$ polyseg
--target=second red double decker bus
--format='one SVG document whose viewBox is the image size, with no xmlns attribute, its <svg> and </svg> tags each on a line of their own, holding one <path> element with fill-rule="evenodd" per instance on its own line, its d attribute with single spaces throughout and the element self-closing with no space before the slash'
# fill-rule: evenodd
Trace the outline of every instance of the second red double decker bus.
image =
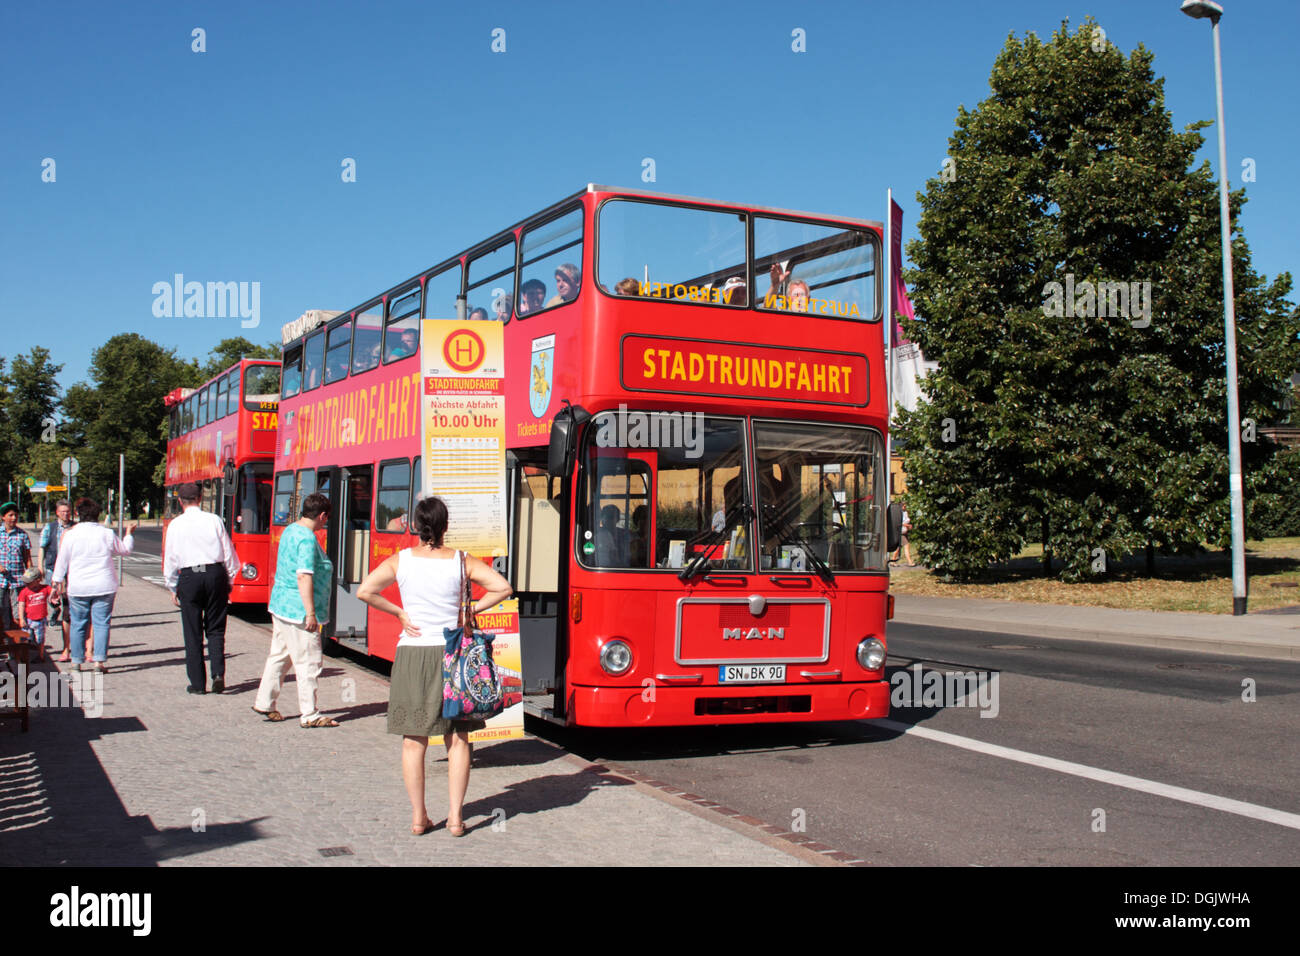
<svg viewBox="0 0 1300 956">
<path fill-rule="evenodd" d="M 222 516 L 241 564 L 240 577 L 231 583 L 233 603 L 266 603 L 274 570 L 268 559 L 271 499 L 272 461 L 277 431 L 280 365 L 278 361 L 244 359 L 197 389 L 176 389 L 163 399 L 169 410 L 169 436 L 166 461 L 166 522 L 181 512 L 176 487 L 190 481 L 200 485 L 203 509 Z M 166 524 L 163 539 L 164 559 L 166 552 Z"/>
<path fill-rule="evenodd" d="M 391 660 L 398 636 L 396 622 L 356 600 L 356 587 L 371 568 L 411 541 L 405 518 L 420 495 L 419 336 L 422 317 L 504 321 L 509 549 L 498 564 L 519 596 L 524 695 L 529 711 L 574 725 L 676 725 L 876 718 L 888 714 L 884 632 L 889 606 L 886 543 L 886 408 L 883 356 L 881 225 L 873 222 L 591 186 L 344 313 L 310 313 L 286 327 L 280 437 L 276 452 L 274 524 L 291 522 L 305 493 L 323 490 L 333 501 L 326 543 L 337 572 L 329 616 L 334 640 Z"/>
</svg>

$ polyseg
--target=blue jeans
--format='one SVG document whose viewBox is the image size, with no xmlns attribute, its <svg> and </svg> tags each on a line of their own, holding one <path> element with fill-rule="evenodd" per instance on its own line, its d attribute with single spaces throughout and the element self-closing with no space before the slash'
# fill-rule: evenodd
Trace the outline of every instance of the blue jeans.
<svg viewBox="0 0 1300 956">
<path fill-rule="evenodd" d="M 46 619 L 39 620 L 27 620 L 27 630 L 32 642 L 43 650 L 46 630 Z"/>
<path fill-rule="evenodd" d="M 72 662 L 83 664 L 88 625 L 93 624 L 94 636 L 93 658 L 94 662 L 105 662 L 109 640 L 110 622 L 116 594 L 110 594 L 78 597 L 69 595 L 67 599 L 70 613 L 70 632 Z"/>
</svg>

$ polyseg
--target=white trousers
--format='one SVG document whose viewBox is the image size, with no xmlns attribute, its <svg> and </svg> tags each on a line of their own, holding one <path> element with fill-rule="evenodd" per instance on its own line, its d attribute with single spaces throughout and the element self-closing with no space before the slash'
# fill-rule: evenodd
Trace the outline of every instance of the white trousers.
<svg viewBox="0 0 1300 956">
<path fill-rule="evenodd" d="M 255 707 L 262 712 L 274 709 L 286 674 L 292 665 L 295 674 L 302 724 L 322 716 L 317 707 L 317 687 L 323 659 L 320 633 L 310 631 L 272 614 L 273 627 L 270 649 L 256 699 Z"/>
</svg>

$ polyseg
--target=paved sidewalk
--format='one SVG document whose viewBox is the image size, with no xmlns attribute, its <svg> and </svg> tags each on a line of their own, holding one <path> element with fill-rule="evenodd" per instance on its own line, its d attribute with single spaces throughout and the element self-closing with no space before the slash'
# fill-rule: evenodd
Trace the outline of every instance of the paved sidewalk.
<svg viewBox="0 0 1300 956">
<path fill-rule="evenodd" d="M 1300 660 L 1300 615 L 1252 614 L 1238 616 L 1036 604 L 1002 601 L 928 597 L 900 594 L 896 597 L 894 622 L 1038 637 L 1082 640 L 1284 660 Z"/>
<path fill-rule="evenodd" d="M 296 691 L 291 677 L 279 701 L 287 720 L 267 724 L 250 711 L 265 659 L 270 633 L 231 617 L 227 635 L 227 693 L 187 695 L 179 617 L 164 589 L 128 577 L 117 601 L 101 717 L 90 716 L 96 706 L 33 709 L 30 733 L 21 735 L 15 722 L 0 722 L 0 865 L 594 865 L 804 865 L 819 856 L 766 836 L 750 825 L 716 823 L 717 815 L 585 762 L 535 738 L 477 746 L 466 807 L 467 837 L 455 840 L 441 827 L 422 838 L 409 836 L 410 809 L 399 774 L 400 739 L 385 732 L 387 680 L 349 662 L 327 658 L 321 682 L 321 708 L 342 722 L 339 728 L 303 730 L 296 719 Z M 445 761 L 433 746 L 427 762 L 430 815 L 440 823 L 446 811 Z"/>
</svg>

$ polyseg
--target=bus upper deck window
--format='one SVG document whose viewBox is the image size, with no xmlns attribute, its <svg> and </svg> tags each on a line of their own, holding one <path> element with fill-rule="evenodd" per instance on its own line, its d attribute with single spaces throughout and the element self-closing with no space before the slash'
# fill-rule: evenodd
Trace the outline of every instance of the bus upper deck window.
<svg viewBox="0 0 1300 956">
<path fill-rule="evenodd" d="M 513 235 L 509 236 L 487 251 L 479 254 L 468 263 L 466 299 L 466 319 L 480 309 L 490 318 L 508 315 L 515 285 L 516 265 L 516 247 Z M 519 295 L 518 314 L 522 316 L 533 301 L 542 307 L 544 292 L 540 295 L 535 288 L 530 290 L 521 285 Z"/>
<path fill-rule="evenodd" d="M 598 244 L 596 252 L 597 282 L 609 294 L 628 296 L 632 295 L 687 304 L 741 308 L 749 305 L 751 284 L 747 253 L 747 213 L 629 199 L 610 199 L 599 208 Z"/>
<path fill-rule="evenodd" d="M 560 217 L 529 228 L 524 234 L 521 248 L 520 293 L 519 315 L 527 315 L 568 304 L 578 298 L 582 280 L 580 264 L 583 258 L 583 221 L 581 208 L 576 208 Z"/>
<path fill-rule="evenodd" d="M 308 337 L 304 345 L 303 358 L 303 379 L 302 388 L 304 392 L 321 386 L 324 368 L 324 347 L 325 343 L 324 330 L 320 330 Z"/>
<path fill-rule="evenodd" d="M 352 341 L 352 323 L 351 318 L 328 329 L 325 364 L 325 383 L 329 384 L 347 377 L 349 370 Z"/>
<path fill-rule="evenodd" d="M 427 278 L 425 285 L 425 318 L 455 319 L 457 315 L 457 303 L 462 293 L 462 270 L 459 261 L 450 267 Z"/>
<path fill-rule="evenodd" d="M 285 351 L 282 372 L 282 385 L 281 398 L 288 398 L 299 394 L 301 387 L 301 368 L 302 346 L 300 345 Z"/>
<path fill-rule="evenodd" d="M 876 319 L 876 247 L 874 235 L 869 230 L 755 216 L 753 275 L 766 278 L 766 291 L 760 293 L 754 305 L 760 309 L 859 320 Z"/>
<path fill-rule="evenodd" d="M 383 359 L 385 363 L 409 357 L 417 353 L 419 345 L 419 332 L 421 289 L 417 287 L 408 293 L 400 295 L 392 301 L 384 334 Z"/>
<path fill-rule="evenodd" d="M 382 303 L 357 315 L 353 335 L 353 344 L 351 370 L 354 374 L 377 367 L 380 363 L 380 355 L 382 332 Z"/>
</svg>

